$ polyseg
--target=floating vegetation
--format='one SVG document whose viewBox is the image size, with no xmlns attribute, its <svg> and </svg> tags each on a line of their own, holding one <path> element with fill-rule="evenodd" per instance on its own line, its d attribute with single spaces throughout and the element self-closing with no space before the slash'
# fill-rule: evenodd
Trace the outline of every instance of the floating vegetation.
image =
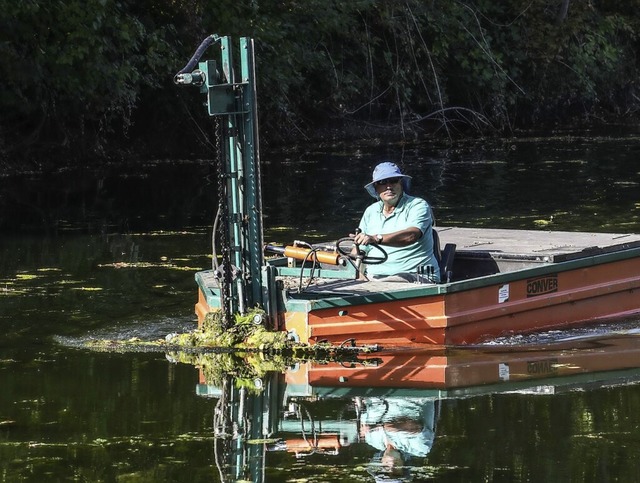
<svg viewBox="0 0 640 483">
<path fill-rule="evenodd" d="M 324 363 L 335 361 L 346 363 L 376 364 L 380 361 L 372 359 L 365 362 L 357 357 L 359 353 L 319 345 L 314 346 L 298 347 L 289 351 L 285 350 L 277 353 L 253 352 L 225 352 L 192 353 L 181 351 L 167 353 L 167 357 L 171 362 L 189 364 L 194 366 L 200 370 L 200 381 L 215 388 L 223 388 L 225 380 L 231 379 L 236 388 L 244 388 L 255 394 L 262 392 L 272 374 L 282 374 L 287 370 L 311 360 Z"/>
<path fill-rule="evenodd" d="M 0 295 L 5 296 L 20 296 L 28 294 L 28 291 L 25 289 L 18 289 L 8 286 L 11 284 L 5 284 L 5 286 L 0 289 Z"/>
<path fill-rule="evenodd" d="M 127 339 L 90 339 L 84 342 L 81 346 L 97 351 L 112 352 L 150 352 L 148 351 L 158 352 L 166 350 L 167 346 L 166 342 L 162 339 L 152 340 L 146 340 L 136 337 L 132 337 Z"/>
<path fill-rule="evenodd" d="M 114 268 L 118 269 L 127 268 L 165 268 L 174 270 L 185 271 L 196 271 L 202 269 L 197 267 L 180 266 L 167 262 L 158 263 L 148 262 L 113 262 L 115 263 L 103 264 L 99 264 L 98 267 L 103 268 Z"/>
<path fill-rule="evenodd" d="M 533 220 L 534 225 L 538 227 L 546 227 L 552 224 L 553 222 L 553 216 L 550 216 L 549 219 L 539 219 Z"/>
<path fill-rule="evenodd" d="M 158 231 L 142 232 L 132 233 L 131 236 L 176 236 L 193 235 L 197 235 L 199 236 L 203 234 L 200 232 L 191 230 L 191 231 L 184 230 L 180 231 L 172 231 L 160 230 Z"/>
<path fill-rule="evenodd" d="M 290 226 L 278 226 L 274 227 L 269 227 L 269 231 L 279 232 L 286 231 L 294 229 L 294 227 Z"/>
<path fill-rule="evenodd" d="M 235 386 L 239 388 L 243 387 L 254 393 L 260 392 L 264 386 L 263 382 L 269 373 L 276 372 L 281 373 L 293 365 L 292 358 L 281 355 L 271 356 L 267 359 L 260 353 L 235 352 L 231 353 L 203 353 L 197 354 L 182 352 L 169 352 L 167 356 L 172 362 L 192 365 L 199 369 L 203 382 L 214 387 L 222 387 L 225 378 L 233 378 Z"/>
<path fill-rule="evenodd" d="M 200 329 L 181 334 L 175 333 L 168 334 L 164 339 L 146 340 L 135 337 L 119 340 L 92 339 L 85 342 L 82 346 L 93 350 L 114 352 L 149 351 L 166 352 L 169 361 L 189 364 L 199 368 L 208 384 L 216 385 L 222 382 L 224 376 L 233 375 L 237 386 L 247 388 L 253 391 L 261 391 L 263 377 L 270 372 L 282 372 L 299 362 L 308 360 L 323 361 L 339 360 L 344 361 L 356 360 L 359 354 L 370 352 L 375 348 L 361 347 L 336 347 L 326 343 L 311 345 L 298 343 L 291 340 L 284 331 L 269 331 L 260 323 L 265 317 L 264 311 L 256 308 L 243 315 L 236 314 L 234 324 L 229 328 L 225 327 L 222 311 L 211 311 L 206 317 Z"/>
<path fill-rule="evenodd" d="M 14 277 L 0 280 L 0 295 L 11 296 L 34 295 L 39 295 L 44 293 L 53 285 L 74 284 L 81 283 L 78 281 L 72 281 L 67 278 L 60 280 L 55 279 L 61 276 L 62 269 L 52 267 L 35 268 L 35 273 L 31 272 L 23 271 L 16 273 Z"/>
<path fill-rule="evenodd" d="M 15 278 L 15 279 L 20 281 L 33 280 L 39 277 L 39 275 L 24 273 L 18 273 Z"/>
<path fill-rule="evenodd" d="M 81 281 L 79 280 L 74 280 L 65 279 L 61 280 L 58 280 L 53 282 L 53 284 L 58 285 L 71 285 L 81 283 Z"/>
<path fill-rule="evenodd" d="M 269 347 L 273 350 L 283 349 L 287 344 L 287 338 L 286 333 L 280 331 L 276 332 L 268 331 L 258 322 L 264 319 L 265 315 L 261 309 L 255 309 L 245 314 L 236 314 L 234 324 L 229 328 L 225 327 L 222 311 L 212 311 L 206 316 L 201 329 L 184 334 L 170 334 L 165 338 L 168 344 L 184 347 L 217 347 L 241 349 L 258 349 Z"/>
</svg>

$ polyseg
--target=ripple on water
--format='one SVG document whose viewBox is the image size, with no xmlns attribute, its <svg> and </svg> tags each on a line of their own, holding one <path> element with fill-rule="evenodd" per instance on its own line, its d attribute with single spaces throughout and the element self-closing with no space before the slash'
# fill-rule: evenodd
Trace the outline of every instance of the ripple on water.
<svg viewBox="0 0 640 483">
<path fill-rule="evenodd" d="M 110 327 L 88 332 L 80 336 L 64 336 L 58 335 L 54 336 L 54 340 L 60 344 L 69 347 L 85 347 L 88 342 L 99 340 L 113 340 L 118 341 L 136 339 L 143 341 L 152 341 L 165 338 L 167 334 L 174 333 L 182 333 L 191 331 L 195 329 L 197 325 L 192 316 L 186 316 L 182 317 L 165 317 L 150 321 L 134 321 L 126 326 Z"/>
<path fill-rule="evenodd" d="M 568 328 L 559 330 L 552 330 L 527 334 L 512 334 L 499 337 L 478 345 L 483 346 L 520 346 L 524 345 L 529 346 L 564 343 L 573 341 L 578 342 L 616 336 L 636 336 L 640 335 L 640 319 L 637 315 L 630 318 L 619 318 L 583 327 Z"/>
</svg>

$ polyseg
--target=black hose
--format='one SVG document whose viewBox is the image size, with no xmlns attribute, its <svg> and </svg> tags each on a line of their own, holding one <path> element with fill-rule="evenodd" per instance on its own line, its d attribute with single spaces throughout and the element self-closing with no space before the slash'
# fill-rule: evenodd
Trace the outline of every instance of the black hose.
<svg viewBox="0 0 640 483">
<path fill-rule="evenodd" d="M 212 34 L 204 39 L 201 43 L 189 61 L 175 76 L 189 72 L 189 73 L 193 71 L 205 50 L 215 42 L 219 41 L 220 37 L 216 34 Z"/>
</svg>

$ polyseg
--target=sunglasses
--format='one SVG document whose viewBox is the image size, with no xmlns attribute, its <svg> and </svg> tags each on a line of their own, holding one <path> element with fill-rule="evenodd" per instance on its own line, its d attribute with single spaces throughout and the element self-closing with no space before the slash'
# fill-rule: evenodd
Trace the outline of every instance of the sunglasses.
<svg viewBox="0 0 640 483">
<path fill-rule="evenodd" d="M 384 186 L 397 184 L 400 180 L 399 176 L 394 178 L 389 178 L 381 180 L 374 182 L 375 186 Z"/>
</svg>

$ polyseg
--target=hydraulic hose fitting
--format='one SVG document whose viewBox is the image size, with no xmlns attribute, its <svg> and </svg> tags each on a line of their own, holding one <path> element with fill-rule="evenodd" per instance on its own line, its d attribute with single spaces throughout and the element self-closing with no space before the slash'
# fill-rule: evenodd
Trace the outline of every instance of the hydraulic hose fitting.
<svg viewBox="0 0 640 483">
<path fill-rule="evenodd" d="M 180 85 L 191 85 L 200 86 L 204 84 L 206 76 L 204 72 L 200 70 L 196 70 L 191 73 L 179 73 L 174 76 L 174 83 Z"/>
</svg>

